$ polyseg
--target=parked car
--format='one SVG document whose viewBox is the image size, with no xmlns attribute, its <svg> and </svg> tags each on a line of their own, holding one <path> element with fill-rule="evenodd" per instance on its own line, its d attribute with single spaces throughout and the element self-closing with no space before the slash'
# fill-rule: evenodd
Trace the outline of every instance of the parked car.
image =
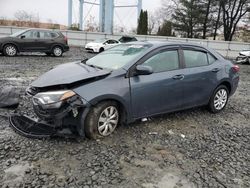
<svg viewBox="0 0 250 188">
<path fill-rule="evenodd" d="M 17 55 L 18 52 L 43 52 L 47 54 L 47 55 L 51 55 L 52 54 L 57 57 L 62 56 L 63 53 L 69 50 L 67 39 L 61 32 L 42 29 L 27 29 L 15 33 L 7 37 L 4 37 L 0 38 L 0 52 L 7 56 L 13 56 Z"/>
<path fill-rule="evenodd" d="M 121 43 L 125 43 L 138 41 L 137 40 L 135 37 L 131 36 L 122 36 L 118 41 Z"/>
<path fill-rule="evenodd" d="M 239 63 L 249 63 L 250 65 L 250 50 L 244 50 L 240 52 L 238 57 L 236 58 L 236 62 Z"/>
<path fill-rule="evenodd" d="M 36 121 L 24 116 L 11 116 L 11 125 L 26 135 L 30 134 L 29 130 L 32 126 L 40 130 L 44 131 L 46 126 L 54 130 L 60 130 L 64 127 L 69 127 L 76 130 L 82 136 L 86 136 L 90 138 L 96 138 L 108 136 L 114 131 L 119 124 L 127 124 L 139 119 L 165 113 L 201 106 L 207 106 L 211 112 L 216 113 L 221 111 L 226 107 L 229 97 L 235 93 L 239 80 L 239 67 L 226 60 L 216 52 L 207 48 L 198 45 L 188 44 L 152 42 L 137 42 L 133 43 L 120 44 L 88 60 L 86 60 L 60 65 L 46 73 L 33 82 L 27 90 L 27 93 L 33 97 L 34 110 L 41 121 Z"/>
<path fill-rule="evenodd" d="M 120 42 L 116 40 L 112 39 L 98 39 L 94 41 L 86 44 L 85 47 L 86 50 L 90 52 L 92 52 L 99 53 L 112 47 L 119 44 Z"/>
</svg>

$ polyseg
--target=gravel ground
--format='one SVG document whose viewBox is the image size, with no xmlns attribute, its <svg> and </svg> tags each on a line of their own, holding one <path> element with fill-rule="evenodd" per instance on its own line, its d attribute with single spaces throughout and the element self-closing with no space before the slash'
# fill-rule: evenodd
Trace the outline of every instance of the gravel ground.
<svg viewBox="0 0 250 188">
<path fill-rule="evenodd" d="M 154 118 L 144 122 L 139 122 L 126 126 L 120 126 L 114 134 L 107 138 L 100 140 L 57 138 L 41 140 L 22 137 L 15 133 L 9 126 L 6 118 L 0 116 L 0 187 L 108 187 L 116 187 L 132 188 L 143 187 L 147 188 L 210 187 L 226 187 L 239 188 L 250 187 L 250 76 L 250 65 L 241 65 L 241 79 L 239 87 L 235 95 L 230 98 L 228 106 L 222 113 L 214 115 L 202 108 L 173 113 Z M 25 54 L 12 58 L 0 56 L 0 86 L 11 85 L 24 89 L 33 79 L 54 66 L 66 62 L 82 59 L 84 55 L 89 57 L 93 55 L 85 53 L 81 48 L 71 48 L 70 52 L 64 54 L 62 58 L 47 57 L 41 54 Z M 1 110 L 0 113 L 8 113 L 11 111 Z M 21 105 L 25 106 L 26 102 Z"/>
</svg>

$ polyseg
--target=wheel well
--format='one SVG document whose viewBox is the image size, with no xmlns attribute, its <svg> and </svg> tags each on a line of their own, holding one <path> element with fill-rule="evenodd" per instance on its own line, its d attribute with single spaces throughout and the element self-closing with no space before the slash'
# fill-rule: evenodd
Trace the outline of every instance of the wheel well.
<svg viewBox="0 0 250 188">
<path fill-rule="evenodd" d="M 225 85 L 227 88 L 230 95 L 231 92 L 231 84 L 229 82 L 225 81 L 220 84 L 221 85 Z"/>
<path fill-rule="evenodd" d="M 7 43 L 3 45 L 3 50 L 5 47 L 5 46 L 10 44 L 15 46 L 18 52 L 19 52 L 18 46 L 15 44 L 11 43 Z"/>
<path fill-rule="evenodd" d="M 104 51 L 104 48 L 102 46 L 99 51 L 100 52 Z"/>
</svg>

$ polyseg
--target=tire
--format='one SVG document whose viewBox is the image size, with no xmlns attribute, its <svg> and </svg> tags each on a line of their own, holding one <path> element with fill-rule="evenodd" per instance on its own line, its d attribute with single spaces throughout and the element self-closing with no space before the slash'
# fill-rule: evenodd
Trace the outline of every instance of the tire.
<svg viewBox="0 0 250 188">
<path fill-rule="evenodd" d="M 213 113 L 217 113 L 221 112 L 226 106 L 228 101 L 229 92 L 228 89 L 225 85 L 221 85 L 217 87 L 213 93 L 210 99 L 208 106 L 209 110 Z"/>
<path fill-rule="evenodd" d="M 58 46 L 55 46 L 52 50 L 53 55 L 56 57 L 61 57 L 63 53 L 63 51 L 62 47 Z"/>
<path fill-rule="evenodd" d="M 17 49 L 15 45 L 11 44 L 6 44 L 4 47 L 3 52 L 5 56 L 9 56 L 12 57 L 17 55 Z"/>
<path fill-rule="evenodd" d="M 100 48 L 99 50 L 99 54 L 100 53 L 104 51 L 104 48 Z"/>
<path fill-rule="evenodd" d="M 87 137 L 91 139 L 96 139 L 108 136 L 114 132 L 119 123 L 120 115 L 119 109 L 117 103 L 113 101 L 105 101 L 98 104 L 90 110 L 85 120 L 85 126 L 84 128 L 86 137 Z"/>
</svg>

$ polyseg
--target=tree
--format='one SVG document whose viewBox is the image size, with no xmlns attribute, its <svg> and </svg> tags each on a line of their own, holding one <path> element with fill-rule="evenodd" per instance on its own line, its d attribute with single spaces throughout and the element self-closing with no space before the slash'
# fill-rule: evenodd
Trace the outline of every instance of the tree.
<svg viewBox="0 0 250 188">
<path fill-rule="evenodd" d="M 22 26 L 35 27 L 39 27 L 39 16 L 38 14 L 30 13 L 27 12 L 23 10 L 18 10 L 20 11 L 15 12 L 14 16 L 17 21 L 17 26 Z"/>
<path fill-rule="evenodd" d="M 195 35 L 195 32 L 201 31 L 200 26 L 202 22 L 202 13 L 200 5 L 199 0 L 180 0 L 179 3 L 179 5 L 172 17 L 173 17 L 174 20 L 173 25 L 176 31 L 178 31 L 184 34 L 185 37 L 192 38 L 195 36 L 198 36 L 197 34 Z"/>
<path fill-rule="evenodd" d="M 241 19 L 250 11 L 250 0 L 220 0 L 222 9 L 222 15 L 224 31 L 224 37 L 225 41 L 232 41 L 234 35 L 238 24 Z"/>
<path fill-rule="evenodd" d="M 242 40 L 245 42 L 250 42 L 250 12 L 249 12 L 245 19 L 243 20 L 244 24 L 245 22 L 243 31 L 242 36 Z"/>
<path fill-rule="evenodd" d="M 147 11 L 144 11 L 142 9 L 139 17 L 137 30 L 137 34 L 146 35 L 148 34 L 148 15 Z"/>
<path fill-rule="evenodd" d="M 216 20 L 214 26 L 215 24 L 213 36 L 213 40 L 216 40 L 217 33 L 218 29 L 224 24 L 221 22 L 221 13 L 222 5 L 220 1 L 217 2 L 218 7 L 217 5 L 218 9 L 218 11 Z"/>
<path fill-rule="evenodd" d="M 164 36 L 172 36 L 172 22 L 170 21 L 165 21 L 162 25 L 162 26 L 158 28 L 158 30 L 157 35 Z"/>
</svg>

